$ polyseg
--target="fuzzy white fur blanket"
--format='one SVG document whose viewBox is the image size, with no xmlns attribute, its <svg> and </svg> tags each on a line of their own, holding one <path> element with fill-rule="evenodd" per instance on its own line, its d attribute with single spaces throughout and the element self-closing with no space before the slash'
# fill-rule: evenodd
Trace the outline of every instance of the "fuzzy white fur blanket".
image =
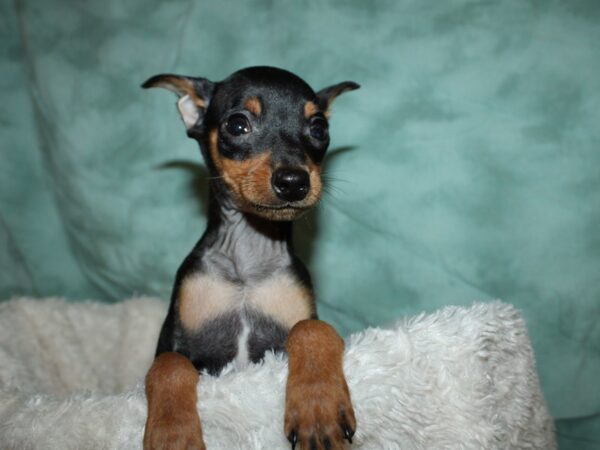
<svg viewBox="0 0 600 450">
<path fill-rule="evenodd" d="M 541 394 L 532 351 L 522 317 L 512 306 L 496 302 L 464 308 L 451 306 L 429 315 L 422 315 L 399 322 L 393 329 L 368 329 L 346 340 L 345 370 L 359 426 L 351 449 L 555 449 L 552 421 Z M 146 410 L 141 380 L 150 364 L 158 332 L 166 310 L 166 304 L 150 298 L 139 298 L 112 305 L 93 303 L 68 303 L 59 299 L 18 299 L 0 304 L 0 449 L 53 449 L 140 449 Z M 199 407 L 208 449 L 289 449 L 282 431 L 286 357 L 268 354 L 263 363 L 238 370 L 229 367 L 219 378 L 203 375 L 198 385 Z"/>
</svg>

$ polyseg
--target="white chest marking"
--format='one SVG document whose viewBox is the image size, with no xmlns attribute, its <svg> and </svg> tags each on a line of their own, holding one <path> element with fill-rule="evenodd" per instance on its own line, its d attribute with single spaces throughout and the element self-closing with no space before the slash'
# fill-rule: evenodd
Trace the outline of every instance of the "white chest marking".
<svg viewBox="0 0 600 450">
<path fill-rule="evenodd" d="M 250 331 L 250 327 L 242 315 L 242 330 L 238 338 L 237 354 L 234 360 L 234 363 L 237 368 L 242 368 L 248 365 L 249 361 L 248 342 L 248 338 Z"/>
</svg>

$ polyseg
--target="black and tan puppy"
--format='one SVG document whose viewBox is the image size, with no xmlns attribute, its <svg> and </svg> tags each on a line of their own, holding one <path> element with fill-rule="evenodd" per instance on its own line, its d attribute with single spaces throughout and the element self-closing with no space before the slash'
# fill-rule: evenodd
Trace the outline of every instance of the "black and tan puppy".
<svg viewBox="0 0 600 450">
<path fill-rule="evenodd" d="M 321 194 L 321 166 L 329 141 L 327 117 L 331 103 L 340 93 L 359 88 L 354 82 L 343 82 L 315 93 L 308 84 L 292 73 L 271 67 L 253 67 L 236 72 L 222 82 L 176 75 L 160 75 L 150 78 L 142 87 L 162 87 L 172 91 L 179 97 L 177 105 L 189 137 L 197 140 L 210 173 L 210 188 L 207 230 L 177 271 L 170 307 L 160 335 L 155 360 L 146 378 L 148 413 L 144 439 L 144 449 L 204 449 L 201 426 L 196 410 L 198 370 L 215 374 L 232 361 L 241 364 L 260 361 L 266 351 L 287 351 L 290 360 L 286 394 L 285 433 L 293 449 L 298 443 L 302 449 L 343 449 L 345 439 L 350 442 L 357 426 L 342 366 L 343 341 L 331 326 L 318 320 L 309 273 L 293 252 L 291 221 L 316 204 Z"/>
</svg>

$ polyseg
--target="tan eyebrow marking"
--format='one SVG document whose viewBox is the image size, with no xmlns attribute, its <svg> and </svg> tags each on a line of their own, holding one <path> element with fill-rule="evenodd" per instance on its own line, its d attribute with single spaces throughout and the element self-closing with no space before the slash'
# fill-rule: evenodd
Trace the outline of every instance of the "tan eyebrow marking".
<svg viewBox="0 0 600 450">
<path fill-rule="evenodd" d="M 260 116 L 260 115 L 262 111 L 262 105 L 260 101 L 257 97 L 253 96 L 253 97 L 248 98 L 244 104 L 245 109 L 246 109 L 256 116 Z"/>
<path fill-rule="evenodd" d="M 307 101 L 304 106 L 304 118 L 308 118 L 315 114 L 318 110 L 318 109 L 317 105 L 313 102 L 311 101 Z"/>
</svg>

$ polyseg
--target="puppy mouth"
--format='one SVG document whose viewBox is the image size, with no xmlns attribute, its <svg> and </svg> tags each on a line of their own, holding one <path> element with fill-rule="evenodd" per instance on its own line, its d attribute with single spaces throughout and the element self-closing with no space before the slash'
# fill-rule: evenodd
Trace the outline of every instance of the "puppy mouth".
<svg viewBox="0 0 600 450">
<path fill-rule="evenodd" d="M 258 216 L 275 221 L 293 221 L 307 212 L 313 205 L 300 205 L 288 202 L 286 203 L 270 204 L 250 202 L 251 212 Z"/>
<path fill-rule="evenodd" d="M 289 202 L 282 204 L 273 205 L 269 205 L 265 204 L 252 202 L 252 207 L 258 211 L 274 211 L 289 210 L 302 211 L 310 208 L 310 205 L 295 205 Z"/>
</svg>

